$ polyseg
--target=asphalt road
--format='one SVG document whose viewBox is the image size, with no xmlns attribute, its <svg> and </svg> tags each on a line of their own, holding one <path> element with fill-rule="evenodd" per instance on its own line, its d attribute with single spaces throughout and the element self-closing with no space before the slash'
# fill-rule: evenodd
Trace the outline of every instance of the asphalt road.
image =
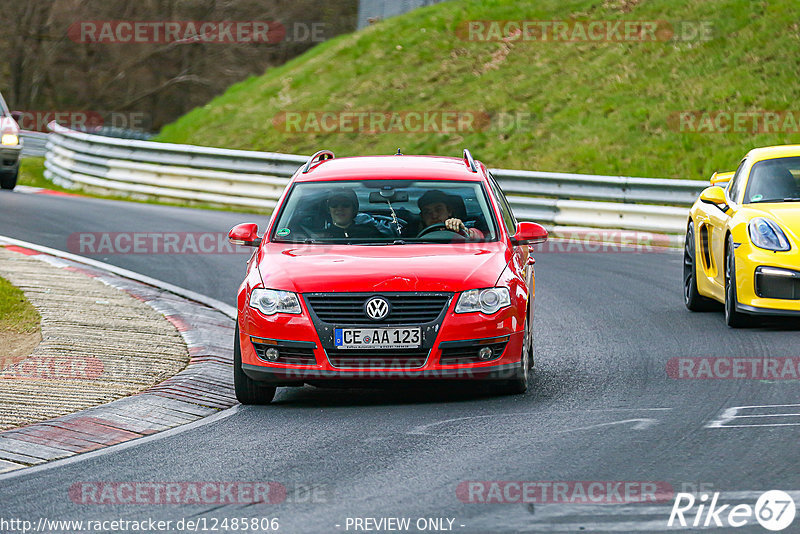
<svg viewBox="0 0 800 534">
<path fill-rule="evenodd" d="M 538 255 L 535 330 L 536 371 L 531 390 L 524 396 L 496 396 L 481 386 L 374 389 L 280 389 L 274 404 L 264 407 L 244 407 L 209 424 L 74 462 L 0 480 L 0 519 L 156 520 L 205 519 L 207 529 L 227 518 L 227 531 L 233 531 L 232 518 L 279 518 L 280 532 L 354 532 L 357 518 L 410 518 L 412 532 L 438 530 L 416 521 L 440 518 L 452 519 L 451 530 L 464 532 L 597 531 L 633 532 L 666 530 L 675 492 L 697 488 L 720 493 L 719 503 L 753 505 L 764 490 L 787 490 L 800 504 L 800 469 L 796 466 L 800 431 L 800 415 L 796 380 L 673 379 L 666 372 L 671 357 L 797 357 L 800 336 L 797 325 L 778 321 L 756 329 L 735 331 L 725 327 L 721 311 L 692 315 L 681 304 L 681 254 L 673 253 L 543 253 Z M 0 195 L 0 233 L 63 250 L 73 232 L 226 232 L 233 224 L 260 219 L 246 215 L 5 192 Z M 68 491 L 75 482 L 187 482 L 273 481 L 287 487 L 287 499 L 280 504 L 78 504 Z M 572 504 L 476 503 L 456 491 L 467 481 L 535 481 L 568 483 L 648 481 L 670 489 L 663 503 L 585 504 L 571 492 Z M 227 254 L 133 255 L 91 256 L 231 303 L 247 256 Z M 735 532 L 767 532 L 753 520 Z M 750 416 L 724 419 L 723 413 Z M 697 505 L 685 517 L 694 521 Z"/>
</svg>

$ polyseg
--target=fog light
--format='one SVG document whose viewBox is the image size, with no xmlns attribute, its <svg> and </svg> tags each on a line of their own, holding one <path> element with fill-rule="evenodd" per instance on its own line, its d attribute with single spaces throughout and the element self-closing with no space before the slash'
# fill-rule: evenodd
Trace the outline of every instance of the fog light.
<svg viewBox="0 0 800 534">
<path fill-rule="evenodd" d="M 487 360 L 491 359 L 492 355 L 492 349 L 489 347 L 484 347 L 479 350 L 478 356 L 480 360 Z"/>
<path fill-rule="evenodd" d="M 272 361 L 276 361 L 278 359 L 279 355 L 279 351 L 275 348 L 268 348 L 265 352 L 265 356 L 268 360 Z"/>
</svg>

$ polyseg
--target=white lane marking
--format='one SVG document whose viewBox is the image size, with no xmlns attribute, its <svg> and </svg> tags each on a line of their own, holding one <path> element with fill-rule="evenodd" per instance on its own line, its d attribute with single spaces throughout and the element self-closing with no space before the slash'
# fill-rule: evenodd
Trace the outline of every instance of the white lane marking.
<svg viewBox="0 0 800 534">
<path fill-rule="evenodd" d="M 555 412 L 531 412 L 507 414 L 493 414 L 462 417 L 443 420 L 418 426 L 410 430 L 407 434 L 412 435 L 448 435 L 429 431 L 433 427 L 457 422 L 489 418 L 529 416 L 540 416 L 553 415 L 563 413 L 570 413 L 620 411 L 669 411 L 673 408 L 643 408 L 641 409 L 627 409 L 587 410 L 574 410 Z M 657 420 L 648 418 L 640 418 L 638 419 L 629 419 L 595 424 L 583 427 L 579 427 L 552 432 L 553 434 L 557 434 L 590 429 L 606 426 L 624 424 L 635 422 L 638 423 L 631 428 L 638 430 L 645 429 L 657 424 Z"/>
<path fill-rule="evenodd" d="M 160 432 L 93 451 L 79 454 L 62 459 L 32 466 L 2 474 L 0 474 L 0 481 L 37 474 L 50 469 L 62 467 L 87 460 L 119 452 L 131 448 L 174 436 L 178 434 L 214 423 L 236 414 L 243 406 L 238 404 L 230 408 L 223 410 L 205 418 Z"/>
<path fill-rule="evenodd" d="M 800 417 L 800 413 L 747 413 L 746 410 L 756 409 L 761 410 L 768 411 L 772 409 L 795 408 L 800 407 L 800 404 L 778 404 L 772 405 L 736 406 L 725 409 L 718 417 L 705 425 L 705 428 L 733 428 L 766 427 L 800 426 L 800 422 L 779 422 L 770 423 L 757 421 L 752 423 L 738 421 L 742 424 L 729 424 L 742 419 L 753 419 L 770 420 L 767 418 L 784 417 Z"/>
</svg>

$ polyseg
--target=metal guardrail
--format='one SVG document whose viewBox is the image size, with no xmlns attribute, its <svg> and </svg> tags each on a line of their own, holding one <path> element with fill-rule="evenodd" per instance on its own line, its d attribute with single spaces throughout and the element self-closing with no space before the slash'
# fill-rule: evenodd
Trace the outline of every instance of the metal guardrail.
<svg viewBox="0 0 800 534">
<path fill-rule="evenodd" d="M 215 148 L 103 137 L 74 131 L 51 122 L 45 162 L 45 177 L 64 187 L 79 187 L 126 195 L 216 204 L 237 208 L 273 208 L 292 174 L 308 160 L 306 156 Z M 661 233 L 681 233 L 685 230 L 688 208 L 708 182 L 697 181 L 605 176 L 513 170 L 493 169 L 493 173 L 506 193 L 516 216 L 521 220 L 533 220 L 550 226 L 622 229 Z"/>
<path fill-rule="evenodd" d="M 22 139 L 23 147 L 21 157 L 41 157 L 45 156 L 48 138 L 48 134 L 40 132 L 24 130 L 20 132 L 20 138 Z"/>
</svg>

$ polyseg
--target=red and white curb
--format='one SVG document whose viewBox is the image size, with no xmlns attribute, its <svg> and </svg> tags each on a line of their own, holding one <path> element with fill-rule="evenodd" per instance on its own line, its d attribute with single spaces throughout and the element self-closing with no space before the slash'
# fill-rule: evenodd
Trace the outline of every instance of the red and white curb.
<svg viewBox="0 0 800 534">
<path fill-rule="evenodd" d="M 237 404 L 233 388 L 231 372 L 235 309 L 225 304 L 181 288 L 99 262 L 26 242 L 0 236 L 0 246 L 40 259 L 59 267 L 83 273 L 143 301 L 164 315 L 177 328 L 189 348 L 190 361 L 185 369 L 167 380 L 135 395 L 46 421 L 0 432 L 0 473 L 19 469 L 100 449 L 196 422 Z"/>
<path fill-rule="evenodd" d="M 31 186 L 21 185 L 17 185 L 13 190 L 20 193 L 33 194 L 38 194 L 56 196 L 83 197 L 85 196 L 78 193 L 72 193 Z"/>
</svg>

